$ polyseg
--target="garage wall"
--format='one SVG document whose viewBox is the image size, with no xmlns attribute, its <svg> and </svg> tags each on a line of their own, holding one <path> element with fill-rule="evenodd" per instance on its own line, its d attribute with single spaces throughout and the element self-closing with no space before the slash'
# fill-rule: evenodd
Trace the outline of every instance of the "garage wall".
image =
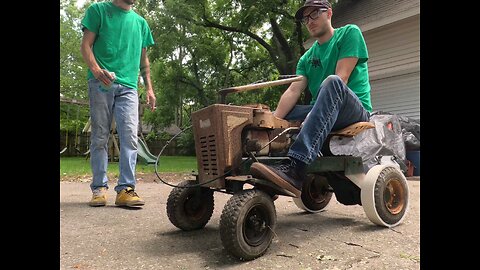
<svg viewBox="0 0 480 270">
<path fill-rule="evenodd" d="M 420 14 L 420 0 L 343 0 L 335 6 L 333 10 L 332 26 L 336 28 L 349 23 L 358 24 L 363 31 L 367 31 L 410 17 L 414 15 Z"/>
<path fill-rule="evenodd" d="M 390 112 L 420 120 L 420 0 L 343 0 L 333 9 L 332 25 L 336 28 L 350 23 L 358 25 L 363 32 L 369 53 L 369 73 L 372 91 L 371 93 L 373 110 Z"/>
<path fill-rule="evenodd" d="M 371 94 L 373 110 L 376 111 L 385 111 L 409 117 L 420 120 L 420 101 L 419 97 L 420 73 L 415 71 L 414 73 L 404 74 L 371 81 L 371 87 L 372 89 Z"/>
<path fill-rule="evenodd" d="M 369 51 L 369 71 L 372 93 L 371 91 L 373 110 L 378 110 L 387 111 L 416 119 L 420 119 L 420 53 L 419 16 L 414 16 L 409 18 L 365 32 L 364 33 L 365 40 Z"/>
</svg>

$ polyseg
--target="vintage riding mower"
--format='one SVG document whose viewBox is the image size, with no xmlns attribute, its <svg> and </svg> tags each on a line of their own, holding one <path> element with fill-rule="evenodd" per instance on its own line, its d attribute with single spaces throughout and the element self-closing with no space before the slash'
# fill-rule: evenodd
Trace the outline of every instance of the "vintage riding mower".
<svg viewBox="0 0 480 270">
<path fill-rule="evenodd" d="M 378 157 L 378 163 L 365 172 L 361 156 L 333 156 L 328 148 L 328 142 L 323 145 L 322 155 L 306 168 L 306 177 L 299 197 L 269 181 L 252 177 L 249 171 L 251 164 L 256 161 L 268 164 L 274 164 L 286 158 L 286 154 L 300 128 L 301 123 L 289 121 L 275 117 L 267 106 L 261 104 L 238 106 L 224 104 L 227 94 L 271 86 L 285 84 L 300 80 L 299 76 L 289 76 L 285 79 L 247 85 L 219 90 L 220 102 L 192 113 L 192 121 L 198 167 L 198 173 L 195 180 L 183 181 L 170 192 L 167 202 L 167 215 L 172 224 L 185 231 L 203 228 L 211 218 L 214 208 L 214 191 L 232 194 L 222 211 L 219 228 L 222 243 L 226 250 L 238 258 L 244 260 L 251 260 L 264 254 L 269 247 L 273 238 L 276 224 L 276 213 L 274 202 L 279 195 L 292 197 L 294 202 L 300 209 L 313 213 L 321 212 L 329 203 L 334 192 L 336 200 L 345 205 L 362 205 L 369 220 L 378 226 L 391 227 L 398 225 L 407 214 L 409 193 L 407 182 L 394 158 L 389 156 Z M 374 127 L 371 122 L 360 122 L 330 134 L 327 141 L 336 136 L 352 137 L 366 129 Z"/>
</svg>

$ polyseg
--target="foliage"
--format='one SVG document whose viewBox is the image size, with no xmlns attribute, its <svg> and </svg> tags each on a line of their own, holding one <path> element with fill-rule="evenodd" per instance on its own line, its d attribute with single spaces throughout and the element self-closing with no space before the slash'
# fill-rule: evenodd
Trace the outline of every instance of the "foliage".
<svg viewBox="0 0 480 270">
<path fill-rule="evenodd" d="M 60 3 L 61 10 L 60 15 L 60 92 L 66 97 L 81 99 L 87 99 L 86 90 L 87 86 L 86 82 L 87 66 L 84 62 L 80 50 L 80 45 L 82 37 L 80 26 L 80 22 L 83 11 L 83 9 L 78 9 L 75 5 L 76 1 L 72 0 L 61 0 Z"/>
<path fill-rule="evenodd" d="M 160 132 L 151 131 L 146 137 L 146 140 L 149 141 L 165 141 L 165 142 L 170 140 L 173 136 L 168 133 L 164 131 Z"/>
<path fill-rule="evenodd" d="M 179 152 L 180 155 L 184 155 L 188 156 L 195 155 L 195 143 L 194 138 L 193 131 L 191 128 L 186 130 L 178 137 L 177 138 L 177 148 Z"/>
<path fill-rule="evenodd" d="M 81 36 L 80 21 L 84 9 L 78 9 L 75 5 L 76 1 L 72 0 L 60 0 L 60 89 L 60 93 L 67 98 L 73 98 L 81 100 L 87 100 L 87 82 L 86 78 L 87 72 L 87 66 L 84 62 L 80 50 Z M 88 109 L 84 106 L 64 103 L 60 103 L 60 130 L 74 131 L 83 128 L 88 120 Z"/>
<path fill-rule="evenodd" d="M 83 129 L 88 120 L 89 114 L 87 107 L 78 105 L 65 103 L 60 103 L 60 130 L 65 131 L 72 132 L 76 132 L 80 133 Z"/>
<path fill-rule="evenodd" d="M 158 140 L 158 136 L 156 132 L 152 130 L 153 131 L 150 131 L 147 135 L 146 137 L 145 135 L 145 141 L 148 142 L 156 141 Z"/>
<path fill-rule="evenodd" d="M 147 0 L 136 2 L 133 9 L 148 21 L 156 44 L 148 49 L 153 87 L 157 98 L 157 109 L 153 112 L 145 110 L 142 121 L 153 126 L 155 131 L 174 124 L 181 127 L 189 126 L 191 113 L 218 101 L 218 90 L 229 87 L 249 84 L 261 80 L 274 80 L 280 74 L 290 75 L 295 73 L 296 63 L 304 51 L 303 42 L 309 37 L 302 25 L 294 19 L 294 13 L 305 2 L 301 0 Z M 61 92 L 68 98 L 88 99 L 86 79 L 87 68 L 80 55 L 80 44 L 81 40 L 80 21 L 89 2 L 82 8 L 75 8 L 75 0 L 61 0 L 61 60 Z M 257 103 L 267 104 L 271 109 L 275 109 L 279 97 L 288 86 L 285 85 L 229 95 L 228 102 L 237 105 Z M 61 128 L 67 128 L 73 124 L 65 122 L 66 112 L 62 108 L 61 121 Z M 185 148 L 194 141 L 192 136 L 189 140 L 186 132 L 182 137 Z M 144 87 L 140 85 L 141 102 L 145 102 Z M 308 97 L 302 102 L 308 102 Z"/>
<path fill-rule="evenodd" d="M 248 84 L 260 80 L 268 80 L 280 74 L 293 74 L 297 60 L 303 52 L 302 44 L 306 34 L 299 23 L 294 20 L 293 14 L 303 1 L 264 0 L 260 1 L 247 0 L 237 1 L 218 0 L 214 1 L 201 0 L 177 1 L 157 1 L 152 0 L 139 3 L 136 7 L 136 11 L 146 18 L 150 25 L 157 45 L 150 49 L 149 54 L 153 60 L 152 75 L 157 96 L 158 109 L 155 113 L 145 112 L 145 121 L 157 127 L 166 126 L 172 123 L 182 126 L 188 124 L 190 113 L 218 101 L 217 91 L 224 88 Z M 229 96 L 229 102 L 234 104 L 257 103 L 265 103 L 274 108 L 281 94 L 287 88 L 282 86 L 269 89 L 250 91 Z"/>
</svg>

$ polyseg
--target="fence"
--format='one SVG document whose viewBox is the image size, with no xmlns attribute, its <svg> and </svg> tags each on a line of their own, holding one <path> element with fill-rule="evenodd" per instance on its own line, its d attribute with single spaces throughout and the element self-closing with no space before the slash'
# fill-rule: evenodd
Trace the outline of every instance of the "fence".
<svg viewBox="0 0 480 270">
<path fill-rule="evenodd" d="M 59 151 L 61 151 L 66 147 L 68 148 L 61 155 L 62 157 L 83 156 L 88 151 L 90 142 L 90 135 L 88 134 L 82 133 L 75 136 L 75 134 L 70 132 L 68 134 L 68 139 L 66 137 L 65 131 L 60 131 L 60 147 Z M 153 155 L 157 156 L 166 143 L 166 141 L 157 141 L 153 142 L 146 142 L 148 147 L 150 151 Z M 162 156 L 171 156 L 178 155 L 179 151 L 176 147 L 176 142 L 174 139 L 167 147 L 162 154 Z M 112 142 L 110 139 L 109 146 Z M 66 142 L 68 140 L 68 146 Z"/>
</svg>

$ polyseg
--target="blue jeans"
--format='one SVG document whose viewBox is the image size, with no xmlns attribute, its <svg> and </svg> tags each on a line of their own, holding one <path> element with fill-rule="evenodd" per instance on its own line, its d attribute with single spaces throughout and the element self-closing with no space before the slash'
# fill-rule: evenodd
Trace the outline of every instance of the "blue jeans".
<svg viewBox="0 0 480 270">
<path fill-rule="evenodd" d="M 298 120 L 303 121 L 303 126 L 289 150 L 288 156 L 299 160 L 307 164 L 312 162 L 321 154 L 320 150 L 328 135 L 332 131 L 339 130 L 357 122 L 365 122 L 369 121 L 369 112 L 365 110 L 356 94 L 343 83 L 339 76 L 334 75 L 330 75 L 322 82 L 317 99 L 314 105 L 296 105 L 285 117 L 286 120 Z"/>
<path fill-rule="evenodd" d="M 119 137 L 120 156 L 119 161 L 119 177 L 115 191 L 118 192 L 128 187 L 135 188 L 136 179 L 135 176 L 135 171 L 137 156 L 138 103 L 138 94 L 137 90 L 114 83 L 110 89 L 106 90 L 101 87 L 100 82 L 96 79 L 88 80 L 90 106 L 91 128 L 91 142 L 90 147 L 91 163 L 93 178 L 90 186 L 92 190 L 102 187 L 108 187 L 107 169 L 108 161 L 108 143 L 112 120 L 113 115 L 115 118 L 116 126 Z"/>
</svg>

